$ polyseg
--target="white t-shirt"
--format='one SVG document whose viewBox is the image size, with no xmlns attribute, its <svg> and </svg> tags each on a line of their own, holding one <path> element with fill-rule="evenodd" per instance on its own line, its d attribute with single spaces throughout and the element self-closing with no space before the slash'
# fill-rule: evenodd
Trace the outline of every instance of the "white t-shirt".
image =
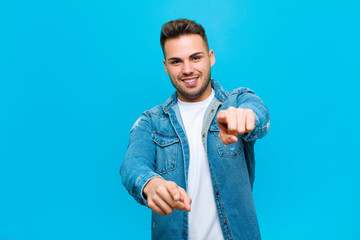
<svg viewBox="0 0 360 240">
<path fill-rule="evenodd" d="M 197 239 L 218 240 L 224 239 L 219 220 L 214 195 L 207 156 L 202 141 L 202 128 L 205 111 L 214 97 L 214 93 L 213 89 L 211 94 L 205 101 L 191 103 L 182 101 L 178 99 L 178 104 L 189 144 L 190 150 L 190 157 L 188 179 L 188 187 L 187 192 L 192 200 L 191 209 L 189 213 L 188 226 L 189 239 L 193 240 Z"/>
</svg>

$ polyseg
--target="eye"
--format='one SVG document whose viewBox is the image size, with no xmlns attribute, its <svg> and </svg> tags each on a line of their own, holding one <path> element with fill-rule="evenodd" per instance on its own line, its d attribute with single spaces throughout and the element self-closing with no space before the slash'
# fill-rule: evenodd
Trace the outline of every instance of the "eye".
<svg viewBox="0 0 360 240">
<path fill-rule="evenodd" d="M 199 56 L 194 56 L 192 59 L 195 61 L 198 61 L 202 58 Z"/>
<path fill-rule="evenodd" d="M 175 65 L 180 63 L 180 60 L 173 60 L 169 62 L 171 63 L 169 64 L 171 64 Z"/>
</svg>

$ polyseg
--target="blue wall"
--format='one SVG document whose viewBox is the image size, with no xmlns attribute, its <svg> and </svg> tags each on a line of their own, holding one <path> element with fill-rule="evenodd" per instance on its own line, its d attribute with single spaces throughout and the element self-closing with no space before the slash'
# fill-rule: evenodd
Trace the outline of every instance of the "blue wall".
<svg viewBox="0 0 360 240">
<path fill-rule="evenodd" d="M 163 68 L 159 39 L 160 27 L 164 22 L 177 18 L 188 18 L 196 20 L 204 26 L 217 61 L 212 70 L 212 76 L 221 82 L 227 90 L 242 86 L 250 87 L 265 101 L 271 113 L 272 125 L 268 136 L 256 144 L 257 167 L 254 196 L 263 239 L 360 239 L 359 125 L 359 94 L 360 68 L 359 5 L 357 1 L 327 1 L 323 0 L 269 1 L 162 1 L 17 1 L 0 2 L 0 239 L 150 239 L 150 210 L 137 204 L 122 186 L 119 171 L 127 147 L 129 130 L 141 112 L 165 101 L 174 90 Z"/>
</svg>

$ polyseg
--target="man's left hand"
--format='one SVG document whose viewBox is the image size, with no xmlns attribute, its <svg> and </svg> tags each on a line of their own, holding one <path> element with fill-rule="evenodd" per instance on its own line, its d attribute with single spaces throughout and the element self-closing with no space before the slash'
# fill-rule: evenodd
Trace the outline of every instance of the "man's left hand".
<svg viewBox="0 0 360 240">
<path fill-rule="evenodd" d="M 242 134 L 250 132 L 255 129 L 255 120 L 256 118 L 254 112 L 250 109 L 246 109 L 230 107 L 226 110 L 222 110 L 218 113 L 217 118 L 217 123 L 220 129 L 219 136 L 220 140 L 226 145 L 232 144 L 238 141 L 237 135 L 242 135 Z"/>
</svg>

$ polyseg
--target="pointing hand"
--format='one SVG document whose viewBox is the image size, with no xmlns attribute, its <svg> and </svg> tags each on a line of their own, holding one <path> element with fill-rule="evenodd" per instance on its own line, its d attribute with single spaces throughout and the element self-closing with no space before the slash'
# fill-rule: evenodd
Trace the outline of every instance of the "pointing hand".
<svg viewBox="0 0 360 240">
<path fill-rule="evenodd" d="M 226 145 L 234 143 L 238 141 L 237 136 L 246 133 L 250 132 L 255 129 L 255 116 L 254 112 L 250 109 L 246 109 L 230 107 L 226 110 L 222 110 L 218 113 L 217 118 L 217 122 L 220 129 L 219 136 L 220 140 Z"/>
<path fill-rule="evenodd" d="M 190 212 L 191 208 L 191 199 L 183 188 L 179 187 L 176 183 L 171 181 L 167 181 L 159 177 L 155 177 L 148 182 L 144 188 L 143 192 L 147 198 L 148 203 L 148 207 L 155 212 L 164 216 L 173 213 L 174 209 L 183 210 Z"/>
</svg>

